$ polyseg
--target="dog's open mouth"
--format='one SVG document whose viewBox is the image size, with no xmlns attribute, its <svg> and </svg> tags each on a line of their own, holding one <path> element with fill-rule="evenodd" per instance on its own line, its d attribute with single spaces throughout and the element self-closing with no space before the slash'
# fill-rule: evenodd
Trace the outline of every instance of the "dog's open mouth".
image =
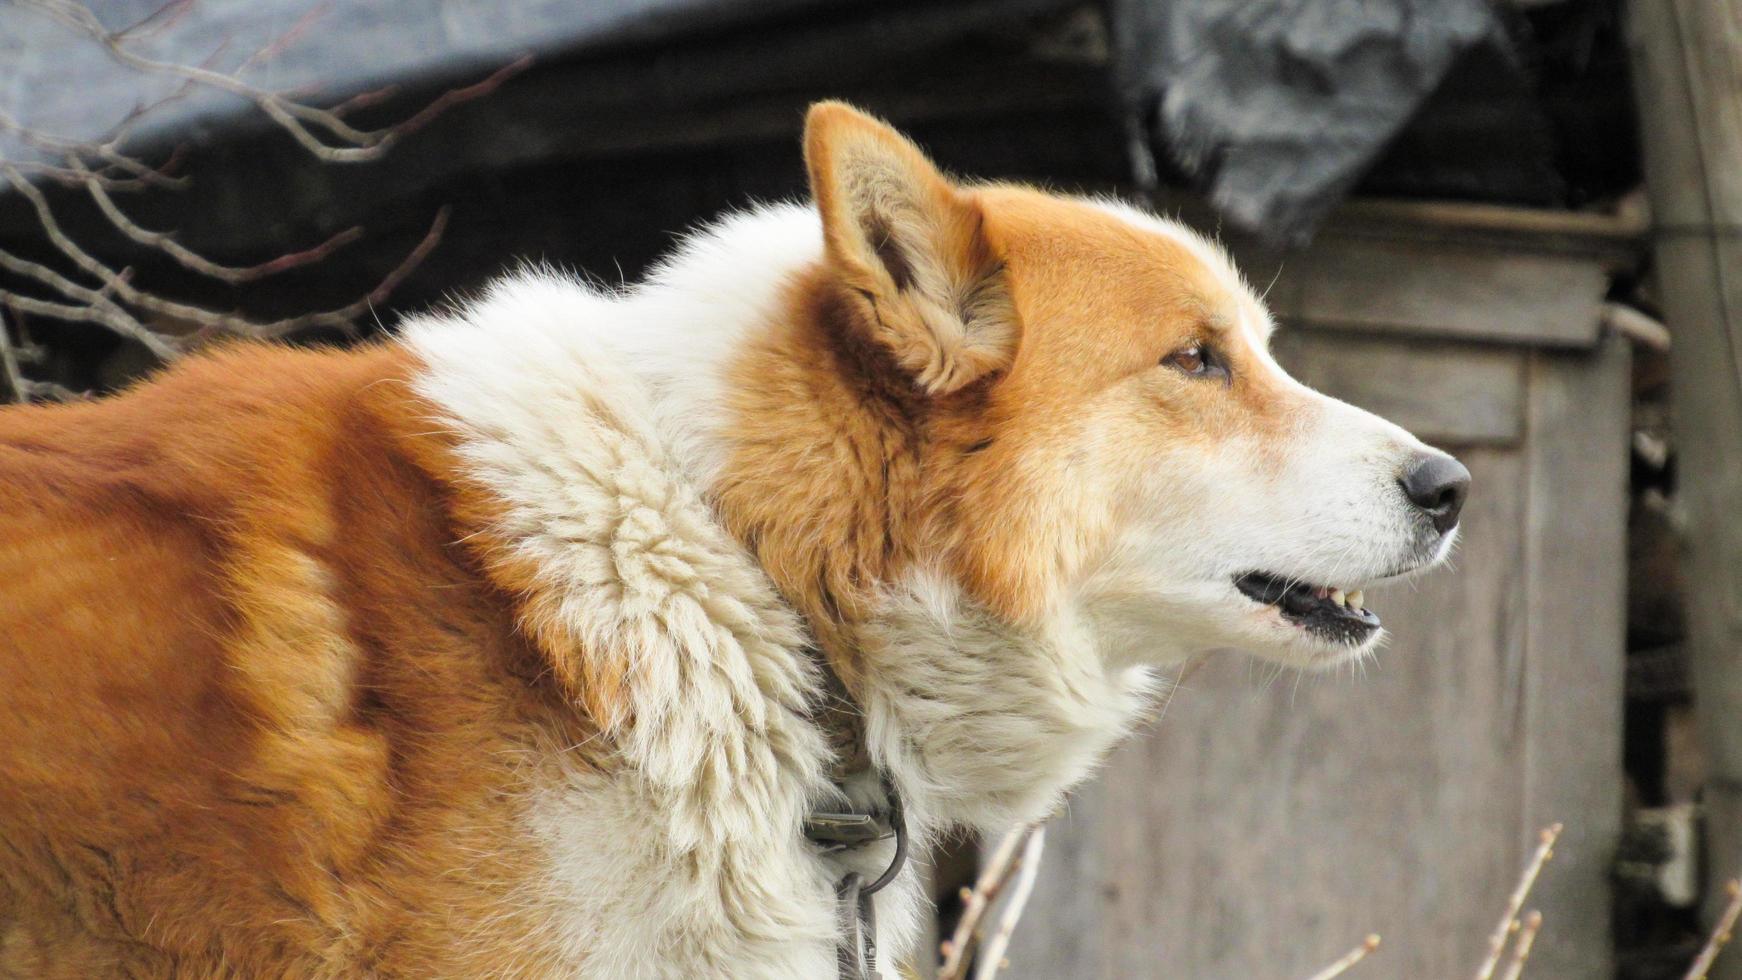
<svg viewBox="0 0 1742 980">
<path fill-rule="evenodd" d="M 1247 572 L 1236 577 L 1233 584 L 1243 594 L 1259 603 L 1276 607 L 1288 621 L 1325 639 L 1355 645 L 1367 639 L 1381 626 L 1379 617 L 1364 607 L 1364 595 L 1360 590 L 1350 591 L 1305 583 L 1262 572 Z"/>
</svg>

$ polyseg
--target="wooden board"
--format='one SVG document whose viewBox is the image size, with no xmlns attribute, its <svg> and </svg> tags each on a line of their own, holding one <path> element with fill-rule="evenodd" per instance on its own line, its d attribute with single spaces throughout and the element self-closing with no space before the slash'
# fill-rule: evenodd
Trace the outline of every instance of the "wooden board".
<svg viewBox="0 0 1742 980">
<path fill-rule="evenodd" d="M 1628 360 L 1624 346 L 1612 340 L 1594 353 L 1527 353 L 1522 438 L 1516 445 L 1454 446 L 1475 478 L 1456 569 L 1370 593 L 1395 638 L 1374 663 L 1325 676 L 1283 673 L 1234 653 L 1220 654 L 1181 689 L 1148 734 L 1125 746 L 1050 829 L 1047 868 L 1010 957 L 1012 978 L 1304 978 L 1373 932 L 1384 935 L 1384 948 L 1360 968 L 1362 977 L 1413 979 L 1470 975 L 1540 825 L 1559 818 L 1568 834 L 1538 892 L 1548 921 L 1532 971 L 1544 977 L 1604 977 L 1609 958 L 1607 863 L 1617 839 L 1620 807 L 1621 603 Z M 1376 351 L 1351 352 L 1350 379 Z M 1332 393 L 1373 401 L 1331 383 Z"/>
<path fill-rule="evenodd" d="M 1488 345 L 1427 341 L 1406 345 L 1380 337 L 1342 331 L 1284 329 L 1273 339 L 1272 348 L 1280 363 L 1303 383 L 1360 405 L 1391 420 L 1429 442 L 1468 445 L 1509 445 L 1517 443 L 1523 431 L 1526 350 Z"/>
<path fill-rule="evenodd" d="M 1607 287 L 1607 271 L 1585 257 L 1327 233 L 1308 250 L 1279 256 L 1257 250 L 1235 249 L 1249 278 L 1256 283 L 1272 282 L 1265 297 L 1277 316 L 1287 321 L 1385 332 L 1557 347 L 1591 347 L 1597 342 L 1600 305 Z"/>
<path fill-rule="evenodd" d="M 1621 774 L 1624 678 L 1626 486 L 1630 407 L 1624 395 L 1631 350 L 1620 338 L 1609 338 L 1595 358 L 1533 354 L 1529 391 L 1528 504 L 1524 527 L 1528 571 L 1522 709 L 1524 796 L 1518 839 L 1522 847 L 1535 839 L 1537 828 L 1558 820 L 1566 824 L 1551 869 L 1531 897 L 1555 925 L 1532 958 L 1531 969 L 1542 977 L 1599 977 L 1611 974 L 1609 872 L 1622 827 Z"/>
</svg>

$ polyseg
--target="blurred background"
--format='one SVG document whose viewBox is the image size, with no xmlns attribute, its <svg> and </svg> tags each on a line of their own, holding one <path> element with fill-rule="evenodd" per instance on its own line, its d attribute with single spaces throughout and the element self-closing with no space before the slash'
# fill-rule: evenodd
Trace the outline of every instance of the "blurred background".
<svg viewBox="0 0 1742 980">
<path fill-rule="evenodd" d="M 1054 820 L 1038 889 L 1010 953 L 1012 977 L 1304 977 L 1372 931 L 1386 938 L 1359 975 L 1410 979 L 1469 975 L 1543 826 L 1566 825 L 1531 899 L 1545 919 L 1529 969 L 1537 977 L 1680 977 L 1742 860 L 1742 534 L 1742 366 L 1733 343 L 1742 301 L 1742 0 L 586 0 L 0 0 L 0 399 L 82 398 L 112 390 L 199 344 L 235 335 L 347 344 L 390 329 L 401 314 L 470 293 L 517 261 L 546 262 L 609 285 L 633 281 L 685 228 L 739 206 L 805 194 L 797 134 L 808 102 L 841 97 L 892 120 L 956 173 L 1124 195 L 1189 220 L 1227 243 L 1285 324 L 1278 356 L 1306 382 L 1389 417 L 1466 460 L 1476 479 L 1456 569 L 1377 597 L 1396 639 L 1360 676 L 1281 675 L 1228 656 L 1193 672 L 1159 718 Z M 981 856 L 974 841 L 933 856 L 942 935 Z"/>
</svg>

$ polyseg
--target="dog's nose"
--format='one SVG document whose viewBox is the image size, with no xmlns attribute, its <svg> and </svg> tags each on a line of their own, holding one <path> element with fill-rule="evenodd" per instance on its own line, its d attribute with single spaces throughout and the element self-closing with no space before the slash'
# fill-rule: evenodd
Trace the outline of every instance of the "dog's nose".
<svg viewBox="0 0 1742 980">
<path fill-rule="evenodd" d="M 1428 515 L 1436 529 L 1443 534 L 1455 527 L 1469 488 L 1470 474 L 1466 467 L 1453 457 L 1440 453 L 1431 453 L 1417 457 L 1398 481 L 1407 499 Z"/>
</svg>

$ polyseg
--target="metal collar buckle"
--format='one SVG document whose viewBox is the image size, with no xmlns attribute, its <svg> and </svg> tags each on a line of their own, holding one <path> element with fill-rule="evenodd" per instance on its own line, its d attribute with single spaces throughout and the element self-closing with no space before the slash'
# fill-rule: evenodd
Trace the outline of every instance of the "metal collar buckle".
<svg viewBox="0 0 1742 980">
<path fill-rule="evenodd" d="M 872 896 L 893 881 L 904 865 L 907 857 L 908 839 L 900 798 L 891 785 L 884 780 L 889 806 L 886 814 L 828 811 L 816 812 L 806 817 L 804 835 L 828 854 L 835 854 L 894 837 L 895 852 L 889 865 L 879 877 L 869 883 L 857 872 L 849 872 L 837 883 L 837 908 L 842 930 L 836 956 L 841 980 L 876 980 L 876 955 L 875 916 Z"/>
</svg>

